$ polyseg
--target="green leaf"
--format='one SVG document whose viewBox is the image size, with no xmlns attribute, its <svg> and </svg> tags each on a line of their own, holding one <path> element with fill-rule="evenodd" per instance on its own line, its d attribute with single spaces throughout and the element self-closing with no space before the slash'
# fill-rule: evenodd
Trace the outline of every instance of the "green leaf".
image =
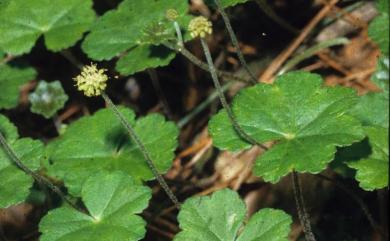
<svg viewBox="0 0 390 241">
<path fill-rule="evenodd" d="M 227 114 L 226 110 L 222 109 L 215 115 L 211 119 L 208 124 L 209 132 L 212 138 L 214 146 L 224 150 L 228 150 L 234 152 L 250 148 L 251 144 L 245 141 L 238 136 L 235 129 L 233 127 Z"/>
<path fill-rule="evenodd" d="M 347 111 L 356 104 L 357 97 L 353 89 L 340 87 L 322 87 L 322 80 L 319 75 L 298 71 L 279 76 L 273 85 L 261 84 L 243 90 L 233 99 L 233 111 L 239 124 L 246 133 L 259 142 L 278 141 L 273 147 L 259 157 L 255 164 L 254 173 L 266 180 L 274 183 L 294 169 L 299 172 L 317 173 L 325 169 L 327 164 L 333 159 L 337 146 L 346 146 L 363 139 L 364 134 L 359 121 L 348 115 Z M 214 141 L 218 148 L 236 151 L 239 146 L 247 147 L 234 131 L 228 129 L 228 119 L 225 112 L 220 112 L 211 122 L 210 131 Z M 226 128 L 226 133 L 222 134 L 224 130 L 215 128 L 219 125 Z"/>
<path fill-rule="evenodd" d="M 388 15 L 389 11 L 389 0 L 378 0 L 377 3 L 378 1 L 377 6 L 378 10 L 382 13 L 387 13 Z"/>
<path fill-rule="evenodd" d="M 91 32 L 86 38 L 82 45 L 83 50 L 91 58 L 97 60 L 110 59 L 122 52 L 132 48 L 138 45 L 148 44 L 161 44 L 161 39 L 175 38 L 173 24 L 165 19 L 165 14 L 168 9 L 175 9 L 179 16 L 177 20 L 180 24 L 188 9 L 188 5 L 187 1 L 179 0 L 154 0 L 152 5 L 150 0 L 124 0 L 117 9 L 106 12 L 96 23 L 93 27 Z"/>
<path fill-rule="evenodd" d="M 136 184 L 131 177 L 121 172 L 114 172 L 110 173 L 104 172 L 100 172 L 88 178 L 82 188 L 82 199 L 90 215 L 83 213 L 69 207 L 62 207 L 49 212 L 40 223 L 39 228 L 42 235 L 40 239 L 42 241 L 86 240 L 102 241 L 111 240 L 121 240 L 134 241 L 142 239 L 145 234 L 145 222 L 140 216 L 135 215 L 140 213 L 146 208 L 151 197 L 151 190 L 144 186 Z"/>
<path fill-rule="evenodd" d="M 358 103 L 355 107 L 350 110 L 350 114 L 354 116 L 360 120 L 364 126 L 380 126 L 388 128 L 389 124 L 389 61 L 389 57 L 381 57 L 378 61 L 377 67 L 377 71 L 373 74 L 372 79 L 375 84 L 382 89 L 382 92 L 376 93 L 369 93 L 365 95 L 359 97 Z"/>
<path fill-rule="evenodd" d="M 378 127 L 366 127 L 365 131 L 368 136 L 369 140 L 372 150 L 372 154 L 368 158 L 353 162 L 347 162 L 348 166 L 357 170 L 356 177 L 355 177 L 360 183 L 360 187 L 366 190 L 371 191 L 375 189 L 380 189 L 388 186 L 389 170 L 389 141 L 388 136 L 389 132 L 388 128 Z"/>
<path fill-rule="evenodd" d="M 177 234 L 174 241 L 271 241 L 287 241 L 292 221 L 291 217 L 282 211 L 273 209 L 263 209 L 253 215 L 245 226 L 243 224 L 246 213 L 245 205 L 237 193 L 229 189 L 225 189 L 217 192 L 208 197 L 195 197 L 187 199 L 180 211 L 178 218 L 182 231 Z"/>
<path fill-rule="evenodd" d="M 357 105 L 350 110 L 350 114 L 354 116 L 360 120 L 364 126 L 375 126 L 375 125 L 384 127 L 388 128 L 389 124 L 389 98 L 388 93 L 382 92 L 384 93 L 370 93 L 359 97 L 359 101 L 358 101 Z"/>
<path fill-rule="evenodd" d="M 34 92 L 29 95 L 29 100 L 32 104 L 30 109 L 34 113 L 40 114 L 46 118 L 51 118 L 55 114 L 56 114 L 59 109 L 63 108 L 64 104 L 68 100 L 68 96 L 65 93 L 60 82 L 58 81 L 54 81 L 49 83 L 42 80 L 38 84 Z"/>
<path fill-rule="evenodd" d="M 176 54 L 168 49 L 164 47 L 160 46 L 146 45 L 140 45 L 129 51 L 124 57 L 120 58 L 116 65 L 116 70 L 120 72 L 123 75 L 130 75 L 140 71 L 146 70 L 144 69 L 148 68 L 153 68 L 168 65 L 175 56 Z"/>
<path fill-rule="evenodd" d="M 18 204 L 24 201 L 30 193 L 29 189 L 33 183 L 33 178 L 27 175 L 15 165 L 8 155 L 4 151 L 4 149 L 0 146 L 0 208 L 6 208 L 10 206 Z M 5 135 L 7 142 L 15 152 L 22 162 L 33 171 L 39 170 L 40 162 L 44 156 L 44 147 L 41 142 L 27 138 L 17 139 L 18 137 L 16 127 L 4 116 L 0 115 L 0 131 Z"/>
<path fill-rule="evenodd" d="M 88 30 L 95 18 L 95 14 L 92 8 L 92 0 L 56 0 L 55 4 L 50 0 L 13 0 L 1 9 L 0 20 L 0 45 L 3 50 L 14 55 L 18 55 L 29 52 L 39 37 L 44 35 L 47 48 L 53 51 L 58 51 L 62 49 L 67 48 L 73 45 L 81 38 L 83 33 Z"/>
<path fill-rule="evenodd" d="M 370 37 L 379 47 L 383 55 L 389 56 L 389 15 L 386 13 L 382 13 L 371 22 L 368 29 L 368 33 Z"/>
<path fill-rule="evenodd" d="M 0 88 L 1 92 L 0 99 L 0 109 L 5 108 L 7 109 L 15 107 L 18 103 L 19 97 L 19 90 L 20 86 L 35 78 L 37 72 L 32 68 L 24 68 L 12 67 L 8 65 L 0 65 Z"/>
<path fill-rule="evenodd" d="M 104 109 L 97 112 L 92 116 L 79 119 L 68 126 L 66 132 L 60 137 L 48 145 L 48 153 L 49 157 L 53 163 L 48 169 L 50 174 L 64 180 L 66 185 L 72 194 L 79 195 L 81 186 L 87 177 L 99 170 L 105 170 L 109 171 L 122 170 L 138 181 L 143 180 L 150 180 L 154 178 L 142 154 L 136 144 L 131 141 L 126 131 L 122 126 L 119 121 L 110 109 Z M 152 159 L 160 172 L 164 173 L 170 168 L 177 144 L 178 128 L 171 122 L 166 122 L 162 116 L 158 114 L 152 114 L 134 121 L 135 115 L 130 109 L 120 108 L 126 118 L 133 126 L 148 150 L 151 154 Z"/>
</svg>

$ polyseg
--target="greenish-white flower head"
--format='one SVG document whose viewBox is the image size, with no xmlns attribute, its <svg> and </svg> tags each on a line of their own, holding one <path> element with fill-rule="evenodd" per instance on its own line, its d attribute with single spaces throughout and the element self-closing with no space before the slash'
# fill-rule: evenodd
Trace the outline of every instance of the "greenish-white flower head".
<svg viewBox="0 0 390 241">
<path fill-rule="evenodd" d="M 102 91 L 106 88 L 108 77 L 105 73 L 107 69 L 98 69 L 95 63 L 90 65 L 84 66 L 81 73 L 73 79 L 76 81 L 76 85 L 78 88 L 78 90 L 83 91 L 85 95 L 89 97 L 93 96 L 97 96 L 101 95 Z"/>
<path fill-rule="evenodd" d="M 202 15 L 191 20 L 188 27 L 190 33 L 193 38 L 199 37 L 203 38 L 208 35 L 211 34 L 212 34 L 212 23 L 204 17 Z"/>
<path fill-rule="evenodd" d="M 168 9 L 166 12 L 166 18 L 171 21 L 175 21 L 178 17 L 179 16 L 177 11 L 174 9 Z"/>
</svg>

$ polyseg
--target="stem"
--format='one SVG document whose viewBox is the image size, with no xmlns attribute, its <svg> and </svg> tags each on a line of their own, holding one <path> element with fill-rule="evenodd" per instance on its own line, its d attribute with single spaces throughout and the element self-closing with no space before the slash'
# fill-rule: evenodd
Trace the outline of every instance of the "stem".
<svg viewBox="0 0 390 241">
<path fill-rule="evenodd" d="M 120 112 L 116 106 L 105 92 L 104 93 L 103 91 L 102 96 L 106 102 L 113 111 L 127 131 L 130 136 L 139 148 L 143 155 L 147 163 L 153 174 L 170 199 L 174 204 L 177 209 L 180 209 L 180 204 L 178 200 L 171 190 L 170 189 L 168 185 L 162 176 L 158 171 L 156 167 L 152 161 L 151 157 L 148 151 L 141 140 L 139 136 L 138 136 L 133 128 L 125 118 Z"/>
<path fill-rule="evenodd" d="M 294 194 L 295 199 L 297 207 L 298 215 L 307 241 L 316 241 L 316 240 L 311 228 L 310 219 L 309 215 L 306 210 L 304 200 L 302 193 L 302 191 L 299 179 L 297 172 L 294 169 L 292 172 L 292 179 Z"/>
<path fill-rule="evenodd" d="M 4 136 L 0 130 L 0 142 L 4 150 L 14 163 L 14 164 L 27 174 L 31 176 L 34 180 L 47 186 L 48 187 L 59 196 L 67 203 L 72 207 L 77 210 L 81 212 L 83 212 L 83 210 L 78 207 L 64 194 L 62 192 L 59 188 L 50 182 L 49 180 L 35 172 L 31 170 L 26 166 L 25 166 L 14 151 L 8 144 Z"/>
<path fill-rule="evenodd" d="M 220 2 L 220 0 L 214 0 L 222 17 L 229 34 L 231 40 L 234 47 L 235 47 L 238 58 L 241 64 L 250 76 L 250 80 L 252 84 L 257 84 L 257 82 L 256 78 L 254 74 L 249 68 L 241 51 L 239 45 L 238 41 L 233 29 L 232 28 L 230 21 L 223 7 Z"/>
<path fill-rule="evenodd" d="M 236 119 L 232 110 L 228 104 L 223 92 L 222 88 L 219 82 L 216 70 L 214 66 L 210 51 L 206 42 L 204 38 L 200 38 L 201 43 L 206 57 L 214 84 L 223 107 L 226 111 L 231 122 L 235 130 L 240 137 L 244 140 L 253 145 L 258 145 L 264 148 L 263 146 L 245 132 L 244 131 L 238 123 Z"/>
<path fill-rule="evenodd" d="M 178 40 L 177 44 L 179 48 L 179 50 L 183 48 L 184 44 L 182 35 L 180 27 L 178 23 L 176 22 L 178 21 L 174 21 L 173 24 L 176 31 L 177 36 Z"/>
<path fill-rule="evenodd" d="M 194 55 L 184 47 L 180 48 L 179 48 L 175 45 L 168 42 L 163 44 L 165 45 L 164 46 L 183 55 L 186 58 L 195 65 L 204 70 L 208 72 L 210 72 L 208 64 L 203 62 Z M 251 81 L 250 80 L 243 78 L 237 76 L 233 74 L 226 71 L 222 71 L 216 69 L 217 75 L 221 77 L 225 77 L 236 81 L 245 82 L 247 83 Z"/>
</svg>

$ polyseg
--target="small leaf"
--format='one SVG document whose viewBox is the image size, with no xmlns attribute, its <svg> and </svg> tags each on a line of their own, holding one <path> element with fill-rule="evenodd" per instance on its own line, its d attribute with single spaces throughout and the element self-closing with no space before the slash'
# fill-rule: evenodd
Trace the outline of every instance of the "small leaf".
<svg viewBox="0 0 390 241">
<path fill-rule="evenodd" d="M 81 186 L 87 177 L 99 170 L 106 170 L 111 171 L 120 170 L 125 172 L 131 176 L 137 181 L 144 180 L 149 180 L 154 178 L 144 158 L 137 145 L 131 141 L 126 131 L 122 126 L 119 121 L 110 109 L 104 109 L 97 112 L 92 116 L 79 119 L 68 126 L 66 132 L 60 137 L 48 145 L 48 153 L 49 157 L 53 163 L 48 169 L 50 174 L 64 180 L 66 185 L 72 194 L 79 195 Z M 170 168 L 177 144 L 177 140 L 178 130 L 172 122 L 166 122 L 162 116 L 158 114 L 152 114 L 134 121 L 135 116 L 134 112 L 129 109 L 121 108 L 121 112 L 125 115 L 126 119 L 134 126 L 135 130 L 151 154 L 152 159 L 160 172 L 164 173 Z"/>
<path fill-rule="evenodd" d="M 382 92 L 376 93 L 369 93 L 365 95 L 359 97 L 359 100 L 356 106 L 350 110 L 350 114 L 354 116 L 360 120 L 364 126 L 380 126 L 388 128 L 389 124 L 389 57 L 382 57 L 378 60 L 377 67 L 377 71 L 373 74 L 372 79 L 375 84 L 382 89 Z"/>
<path fill-rule="evenodd" d="M 389 143 L 388 136 L 389 132 L 388 128 L 378 127 L 366 127 L 365 131 L 368 136 L 369 140 L 372 150 L 372 154 L 368 158 L 353 162 L 347 162 L 348 166 L 357 170 L 356 177 L 355 177 L 360 183 L 360 187 L 366 190 L 371 191 L 375 189 L 380 189 L 388 186 L 389 170 Z"/>
<path fill-rule="evenodd" d="M 357 105 L 350 110 L 350 114 L 360 120 L 364 126 L 380 126 L 388 128 L 389 124 L 389 97 L 388 93 L 382 92 L 384 93 L 370 93 L 359 97 L 359 101 L 358 101 Z"/>
<path fill-rule="evenodd" d="M 379 47 L 383 55 L 389 56 L 389 15 L 386 13 L 382 13 L 371 22 L 368 29 L 368 33 L 370 37 Z"/>
<path fill-rule="evenodd" d="M 130 75 L 148 68 L 153 68 L 168 65 L 175 56 L 176 54 L 168 49 L 164 47 L 160 46 L 146 45 L 140 45 L 131 50 L 123 57 L 117 62 L 116 69 L 123 75 Z"/>
<path fill-rule="evenodd" d="M 12 67 L 8 65 L 0 65 L 0 88 L 1 92 L 0 99 L 0 109 L 5 108 L 7 109 L 15 107 L 18 103 L 19 97 L 19 92 L 20 86 L 35 78 L 37 72 L 32 68 L 24 68 Z"/>
<path fill-rule="evenodd" d="M 280 76 L 273 85 L 261 84 L 242 90 L 233 100 L 233 111 L 239 124 L 246 133 L 259 142 L 278 141 L 272 148 L 260 156 L 256 162 L 254 170 L 255 174 L 262 177 L 266 180 L 274 183 L 294 169 L 299 172 L 317 173 L 323 170 L 333 158 L 337 146 L 346 146 L 363 139 L 364 135 L 360 122 L 345 113 L 356 104 L 357 98 L 355 92 L 351 89 L 339 87 L 321 87 L 323 81 L 319 75 L 297 71 Z M 219 115 L 227 115 L 223 112 L 214 117 L 220 119 L 211 121 L 210 131 L 215 143 L 219 148 L 236 151 L 240 146 L 247 147 L 233 130 L 228 128 L 228 118 Z M 214 128 L 218 125 L 224 127 L 227 132 L 223 134 L 223 130 Z"/>
<path fill-rule="evenodd" d="M 53 51 L 57 51 L 72 46 L 75 42 L 81 38 L 83 33 L 88 30 L 95 18 L 95 14 L 92 8 L 92 0 L 56 0 L 54 5 L 52 0 L 13 0 L 1 9 L 0 20 L 0 45 L 4 51 L 14 55 L 18 55 L 29 52 L 39 37 L 44 35 L 47 48 Z"/>
<path fill-rule="evenodd" d="M 291 217 L 282 211 L 273 209 L 263 209 L 253 215 L 250 219 L 247 225 L 243 226 L 246 210 L 244 203 L 236 192 L 228 189 L 215 192 L 210 197 L 197 197 L 189 198 L 183 205 L 180 211 L 178 218 L 182 231 L 177 234 L 174 241 L 271 241 L 287 241 L 292 221 Z"/>
<path fill-rule="evenodd" d="M 187 1 L 179 0 L 154 0 L 152 5 L 150 0 L 123 0 L 117 9 L 106 12 L 96 23 L 93 27 L 91 32 L 86 38 L 82 45 L 82 49 L 91 58 L 97 60 L 108 60 L 122 52 L 132 48 L 138 45 L 148 44 L 161 44 L 161 39 L 155 36 L 159 35 L 165 40 L 167 37 L 166 31 L 168 29 L 170 38 L 174 38 L 175 31 L 172 24 L 166 21 L 165 14 L 168 9 L 175 9 L 178 13 L 178 23 L 182 22 L 181 18 L 185 17 L 188 10 L 188 5 Z M 149 35 L 153 32 L 153 36 Z"/>
<path fill-rule="evenodd" d="M 42 234 L 40 240 L 45 241 L 78 240 L 92 240 L 96 241 L 119 240 L 135 241 L 143 238 L 145 234 L 145 222 L 140 216 L 136 215 L 146 208 L 151 197 L 151 192 L 149 188 L 141 185 L 135 184 L 131 177 L 121 172 L 114 172 L 110 173 L 104 172 L 100 172 L 87 179 L 82 188 L 82 199 L 90 215 L 83 213 L 69 207 L 62 207 L 51 211 L 44 217 L 40 223 L 39 228 Z"/>
<path fill-rule="evenodd" d="M 4 150 L 0 145 L 0 208 L 4 208 L 21 203 L 27 198 L 30 192 L 29 189 L 32 185 L 34 180 L 15 165 L 8 155 L 4 151 Z M 34 172 L 40 167 L 40 162 L 43 158 L 44 148 L 43 144 L 39 141 L 28 138 L 17 139 L 18 135 L 16 129 L 6 117 L 0 115 L 0 131 L 5 134 L 6 139 L 8 143 L 23 163 Z"/>
<path fill-rule="evenodd" d="M 65 93 L 60 82 L 58 81 L 54 81 L 49 83 L 42 80 L 38 84 L 34 92 L 29 95 L 29 100 L 31 103 L 31 111 L 41 115 L 48 119 L 52 117 L 59 109 L 63 108 L 64 104 L 68 100 L 68 96 Z"/>
</svg>

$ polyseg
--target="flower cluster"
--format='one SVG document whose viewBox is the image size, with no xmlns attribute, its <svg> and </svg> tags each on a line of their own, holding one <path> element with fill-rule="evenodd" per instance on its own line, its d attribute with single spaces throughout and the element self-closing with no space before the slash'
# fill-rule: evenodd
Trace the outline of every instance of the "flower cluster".
<svg viewBox="0 0 390 241">
<path fill-rule="evenodd" d="M 73 79 L 76 81 L 76 85 L 78 88 L 78 90 L 83 91 L 85 95 L 89 97 L 94 96 L 99 96 L 106 87 L 106 83 L 108 79 L 108 77 L 105 73 L 106 69 L 97 69 L 97 68 L 96 64 L 90 64 L 92 65 L 84 66 L 81 73 L 76 77 Z"/>
<path fill-rule="evenodd" d="M 191 20 L 188 27 L 190 33 L 193 38 L 199 37 L 203 38 L 207 35 L 212 33 L 212 23 L 202 16 L 200 16 Z"/>
<path fill-rule="evenodd" d="M 166 12 L 166 18 L 171 21 L 175 21 L 178 17 L 178 14 L 176 10 L 174 9 L 168 9 Z"/>
</svg>

